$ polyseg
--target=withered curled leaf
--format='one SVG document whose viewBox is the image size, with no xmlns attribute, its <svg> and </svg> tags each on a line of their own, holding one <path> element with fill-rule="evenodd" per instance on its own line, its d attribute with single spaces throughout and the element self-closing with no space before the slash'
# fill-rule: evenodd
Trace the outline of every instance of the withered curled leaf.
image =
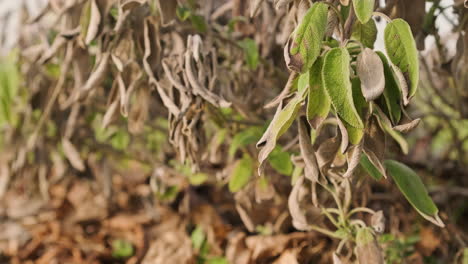
<svg viewBox="0 0 468 264">
<path fill-rule="evenodd" d="M 306 178 L 312 181 L 318 181 L 319 175 L 318 165 L 317 162 L 311 141 L 311 138 L 306 125 L 307 120 L 303 117 L 298 119 L 299 135 L 299 142 L 301 154 L 303 158 L 306 167 L 305 174 Z"/>
<path fill-rule="evenodd" d="M 286 106 L 282 109 L 282 103 L 280 103 L 274 116 L 272 121 L 260 140 L 257 143 L 257 148 L 262 148 L 259 153 L 258 159 L 260 164 L 258 169 L 259 175 L 263 175 L 263 170 L 264 162 L 267 158 L 276 145 L 277 139 L 287 130 L 294 120 L 296 116 L 300 106 L 304 99 L 306 94 L 307 89 L 303 89 L 302 91 L 296 93 L 293 99 L 290 100 Z"/>
<path fill-rule="evenodd" d="M 408 133 L 409 132 L 418 126 L 421 120 L 420 118 L 417 118 L 407 123 L 401 124 L 393 127 L 394 130 L 404 133 Z"/>
<path fill-rule="evenodd" d="M 358 263 L 363 264 L 383 264 L 385 263 L 382 250 L 379 245 L 373 234 L 371 229 L 367 227 L 358 230 L 356 237 L 356 252 L 358 260 Z"/>
<path fill-rule="evenodd" d="M 73 144 L 67 138 L 63 138 L 62 141 L 63 153 L 64 151 L 65 156 L 73 167 L 74 168 L 79 171 L 83 171 L 85 170 L 85 166 L 83 161 L 80 156 L 80 154 Z"/>
<path fill-rule="evenodd" d="M 295 183 L 291 192 L 288 199 L 288 207 L 291 214 L 293 226 L 297 229 L 303 231 L 310 230 L 309 223 L 308 225 L 307 220 L 305 214 L 300 207 L 299 194 L 301 188 L 304 181 L 304 176 L 300 176 Z"/>
</svg>

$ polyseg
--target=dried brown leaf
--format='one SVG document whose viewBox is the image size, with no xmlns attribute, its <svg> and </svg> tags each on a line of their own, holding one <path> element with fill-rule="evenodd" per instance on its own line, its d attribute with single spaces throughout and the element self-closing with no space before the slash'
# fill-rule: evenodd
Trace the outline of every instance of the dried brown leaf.
<svg viewBox="0 0 468 264">
<path fill-rule="evenodd" d="M 73 167 L 74 168 L 79 171 L 84 171 L 85 169 L 85 165 L 78 151 L 74 146 L 68 139 L 64 138 L 62 140 L 63 153 L 64 151 L 65 156 Z"/>
<path fill-rule="evenodd" d="M 305 177 L 311 181 L 315 182 L 318 181 L 319 175 L 318 165 L 313 148 L 310 135 L 306 126 L 307 121 L 303 116 L 298 120 L 299 136 L 299 142 L 301 154 L 303 159 L 305 163 Z"/>
<path fill-rule="evenodd" d="M 345 178 L 352 176 L 359 164 L 363 149 L 363 145 L 362 140 L 359 144 L 352 146 L 349 150 L 347 154 L 347 160 L 348 166 L 347 170 L 343 176 Z"/>
<path fill-rule="evenodd" d="M 409 122 L 404 124 L 398 125 L 393 127 L 394 130 L 404 133 L 408 133 L 409 132 L 418 126 L 421 120 L 422 119 L 418 118 L 413 120 L 412 120 Z"/>
<path fill-rule="evenodd" d="M 361 82 L 361 90 L 366 101 L 371 101 L 376 99 L 383 93 L 385 86 L 385 80 L 383 64 L 379 56 L 372 50 L 366 47 L 357 57 L 357 64 L 356 69 Z"/>
<path fill-rule="evenodd" d="M 288 199 L 288 207 L 291 214 L 293 226 L 297 229 L 302 231 L 306 231 L 311 229 L 307 221 L 305 214 L 301 208 L 300 209 L 299 193 L 301 188 L 304 181 L 304 176 L 300 176 L 295 183 L 291 192 Z"/>
<path fill-rule="evenodd" d="M 371 116 L 367 127 L 365 131 L 364 140 L 364 145 L 363 150 L 372 164 L 377 168 L 382 175 L 386 178 L 385 168 L 382 163 L 384 159 L 386 146 L 386 140 L 385 133 L 381 129 L 378 124 L 378 122 L 375 116 Z"/>
<path fill-rule="evenodd" d="M 84 40 L 86 45 L 88 45 L 97 37 L 102 18 L 101 19 L 101 14 L 100 9 L 98 5 L 97 0 L 90 0 L 91 1 L 90 18 L 88 28 L 86 32 L 86 35 Z"/>
</svg>

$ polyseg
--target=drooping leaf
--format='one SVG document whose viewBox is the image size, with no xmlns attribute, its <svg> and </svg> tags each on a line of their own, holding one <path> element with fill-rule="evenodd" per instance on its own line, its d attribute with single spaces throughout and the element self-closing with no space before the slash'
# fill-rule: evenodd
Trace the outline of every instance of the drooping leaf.
<svg viewBox="0 0 468 264">
<path fill-rule="evenodd" d="M 391 67 L 388 62 L 387 58 L 382 52 L 378 51 L 377 53 L 382 61 L 384 68 L 385 80 L 384 99 L 386 107 L 386 112 L 388 113 L 393 124 L 397 124 L 401 117 L 401 108 L 400 104 L 401 98 L 401 92 L 399 88 L 398 83 Z"/>
<path fill-rule="evenodd" d="M 386 160 L 384 164 L 389 173 L 394 180 L 400 190 L 411 204 L 423 217 L 432 222 L 438 225 L 444 225 L 440 219 L 437 214 L 439 210 L 430 197 L 423 183 L 418 175 L 410 168 L 404 164 L 393 160 Z"/>
<path fill-rule="evenodd" d="M 307 222 L 306 216 L 304 212 L 300 207 L 299 194 L 301 188 L 304 181 L 304 176 L 300 176 L 297 181 L 296 181 L 290 194 L 288 200 L 288 206 L 292 219 L 292 223 L 295 228 L 299 230 L 310 230 L 310 226 Z"/>
<path fill-rule="evenodd" d="M 393 127 L 394 130 L 404 133 L 408 133 L 409 132 L 415 128 L 417 127 L 421 120 L 420 118 L 416 118 L 416 119 L 410 121 L 406 123 L 399 125 Z"/>
<path fill-rule="evenodd" d="M 313 65 L 310 71 L 309 80 L 309 89 L 307 109 L 307 118 L 310 124 L 316 129 L 322 121 L 327 117 L 330 110 L 330 101 L 324 89 L 322 82 L 321 74 L 323 62 L 323 58 L 319 57 Z"/>
<path fill-rule="evenodd" d="M 361 154 L 360 163 L 360 164 L 371 177 L 378 181 L 384 176 L 380 173 L 380 172 L 369 159 L 365 153 L 362 156 Z"/>
<path fill-rule="evenodd" d="M 407 22 L 401 19 L 395 19 L 386 26 L 384 33 L 384 40 L 387 53 L 392 63 L 400 69 L 409 85 L 409 97 L 413 96 L 416 92 L 419 80 L 419 65 L 418 54 L 413 36 L 410 27 Z"/>
<path fill-rule="evenodd" d="M 89 9 L 85 7 L 84 12 L 85 12 L 82 16 L 81 20 L 82 26 L 82 36 L 86 45 L 89 45 L 96 37 L 99 31 L 100 26 L 102 19 L 99 6 L 97 0 L 89 0 Z"/>
<path fill-rule="evenodd" d="M 358 21 L 355 22 L 352 29 L 352 33 L 351 38 L 357 40 L 363 44 L 365 46 L 372 49 L 374 48 L 374 44 L 377 38 L 377 28 L 374 20 L 373 19 L 369 19 L 368 23 L 363 24 Z"/>
<path fill-rule="evenodd" d="M 324 174 L 326 173 L 335 158 L 336 155 L 340 147 L 340 143 L 341 143 L 338 136 L 330 138 L 329 138 L 323 141 L 318 148 L 316 152 L 317 163 L 319 167 L 319 170 Z"/>
<path fill-rule="evenodd" d="M 388 118 L 382 111 L 378 106 L 375 106 L 376 114 L 380 127 L 388 134 L 395 139 L 400 146 L 404 154 L 408 154 L 409 148 L 408 144 L 405 138 L 397 131 L 392 128 L 390 120 Z"/>
<path fill-rule="evenodd" d="M 379 56 L 372 50 L 368 48 L 366 48 L 358 55 L 357 60 L 356 70 L 361 82 L 361 89 L 366 101 L 370 101 L 374 100 L 380 96 L 384 92 L 385 84 L 385 80 L 384 69 L 383 64 Z"/>
<path fill-rule="evenodd" d="M 353 4 L 356 15 L 356 16 L 361 23 L 364 24 L 368 22 L 371 19 L 375 4 L 375 0 L 353 0 Z"/>
<path fill-rule="evenodd" d="M 62 141 L 62 148 L 66 158 L 68 159 L 70 163 L 73 167 L 74 168 L 79 171 L 83 171 L 85 170 L 85 166 L 84 162 L 81 157 L 79 152 L 75 147 L 69 140 L 70 139 L 63 138 Z"/>
<path fill-rule="evenodd" d="M 257 143 L 257 148 L 261 148 L 258 158 L 260 164 L 259 167 L 259 175 L 262 175 L 263 169 L 263 164 L 269 155 L 276 145 L 277 140 L 290 126 L 294 120 L 297 114 L 300 105 L 303 101 L 305 97 L 307 89 L 297 92 L 293 99 L 290 100 L 286 106 L 282 109 L 282 104 L 279 105 L 275 114 L 268 128 L 265 132 L 262 137 Z"/>
<path fill-rule="evenodd" d="M 350 79 L 350 71 L 349 67 L 350 61 L 350 56 L 346 48 L 334 48 L 327 52 L 324 60 L 324 64 L 322 70 L 322 79 L 326 92 L 330 99 L 331 103 L 335 109 L 339 117 L 340 117 L 348 124 L 356 128 L 363 128 L 364 126 L 362 121 L 354 105 L 352 91 L 352 87 Z"/>
<path fill-rule="evenodd" d="M 365 130 L 364 141 L 364 146 L 363 151 L 369 161 L 373 166 L 379 173 L 381 175 L 386 178 L 386 174 L 385 169 L 383 165 L 383 161 L 385 156 L 386 146 L 386 139 L 384 131 L 379 127 L 378 120 L 376 116 L 371 116 L 368 122 L 367 126 Z M 375 178 L 380 178 L 379 176 Z"/>
<path fill-rule="evenodd" d="M 228 187 L 231 192 L 236 192 L 243 188 L 249 181 L 253 173 L 253 161 L 251 157 L 249 155 L 245 154 L 242 159 L 237 161 L 230 176 L 229 181 Z"/>
<path fill-rule="evenodd" d="M 305 177 L 312 181 L 318 181 L 319 175 L 318 165 L 312 143 L 311 142 L 311 138 L 306 125 L 305 121 L 302 116 L 298 121 L 299 139 L 300 151 L 305 164 Z"/>
<path fill-rule="evenodd" d="M 351 177 L 358 166 L 359 165 L 363 150 L 363 146 L 362 142 L 357 145 L 350 147 L 349 151 L 347 153 L 348 168 L 343 176 L 345 178 Z"/>
<path fill-rule="evenodd" d="M 359 78 L 354 78 L 351 80 L 352 84 L 352 88 L 353 98 L 356 110 L 361 118 L 364 118 L 365 112 L 368 105 L 361 91 L 361 84 Z M 364 128 L 357 128 L 350 125 L 346 122 L 342 122 L 347 130 L 349 142 L 354 145 L 358 144 L 364 136 Z"/>
<path fill-rule="evenodd" d="M 321 3 L 316 3 L 307 11 L 300 24 L 295 30 L 289 53 L 294 56 L 299 54 L 299 62 L 296 66 L 296 70 L 302 72 L 306 72 L 313 64 L 319 55 L 322 44 L 322 40 L 324 37 L 326 31 L 328 11 L 328 5 Z"/>
</svg>

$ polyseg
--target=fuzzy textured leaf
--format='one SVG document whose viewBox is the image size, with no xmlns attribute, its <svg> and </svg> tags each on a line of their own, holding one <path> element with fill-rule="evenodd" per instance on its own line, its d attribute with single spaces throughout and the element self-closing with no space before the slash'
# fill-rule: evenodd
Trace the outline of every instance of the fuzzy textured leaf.
<svg viewBox="0 0 468 264">
<path fill-rule="evenodd" d="M 322 79 L 326 92 L 330 99 L 331 103 L 335 109 L 339 117 L 343 119 L 347 123 L 353 127 L 358 128 L 363 128 L 364 126 L 362 121 L 354 105 L 351 82 L 350 79 L 350 71 L 349 66 L 351 58 L 346 48 L 333 48 L 326 54 L 322 71 Z"/>
<path fill-rule="evenodd" d="M 384 69 L 383 64 L 379 56 L 372 50 L 366 47 L 357 57 L 357 65 L 356 67 L 357 73 L 361 81 L 361 89 L 366 101 L 371 101 L 376 99 L 384 92 L 385 84 L 385 80 Z"/>
<path fill-rule="evenodd" d="M 327 117 L 330 110 L 330 101 L 324 89 L 322 82 L 321 74 L 323 63 L 323 58 L 319 57 L 316 61 L 312 67 L 310 71 L 309 82 L 309 89 L 307 111 L 307 118 L 310 124 L 315 128 Z"/>
<path fill-rule="evenodd" d="M 395 19 L 386 26 L 384 36 L 385 47 L 388 55 L 392 63 L 400 69 L 409 85 L 409 97 L 413 96 L 417 90 L 419 79 L 419 65 L 418 54 L 415 42 L 410 27 L 407 22 L 401 19 Z"/>
<path fill-rule="evenodd" d="M 397 124 L 400 120 L 401 116 L 401 104 L 400 106 L 401 98 L 401 92 L 399 88 L 398 81 L 397 81 L 392 69 L 388 62 L 387 58 L 382 52 L 378 51 L 377 53 L 381 60 L 384 66 L 385 82 L 384 96 L 383 97 L 385 106 L 385 110 L 388 114 L 393 124 Z"/>
<path fill-rule="evenodd" d="M 302 66 L 298 67 L 300 72 L 304 72 L 311 68 L 318 56 L 319 56 L 322 43 L 326 30 L 328 13 L 328 5 L 321 3 L 316 3 L 307 11 L 300 24 L 295 31 L 292 45 L 290 51 L 291 55 L 299 54 Z"/>
<path fill-rule="evenodd" d="M 361 23 L 364 24 L 368 22 L 371 19 L 375 4 L 375 0 L 353 0 L 353 4 L 356 15 L 356 16 Z"/>
<path fill-rule="evenodd" d="M 363 24 L 361 22 L 357 21 L 353 25 L 351 38 L 357 40 L 367 47 L 372 49 L 374 48 L 374 44 L 377 38 L 377 28 L 374 20 L 370 19 L 367 23 Z"/>
</svg>

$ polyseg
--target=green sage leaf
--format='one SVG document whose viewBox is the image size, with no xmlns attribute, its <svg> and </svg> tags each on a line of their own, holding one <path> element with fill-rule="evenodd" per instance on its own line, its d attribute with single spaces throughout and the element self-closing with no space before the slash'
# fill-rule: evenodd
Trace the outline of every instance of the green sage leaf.
<svg viewBox="0 0 468 264">
<path fill-rule="evenodd" d="M 307 119 L 310 124 L 315 128 L 327 117 L 330 110 L 330 101 L 324 89 L 322 82 L 321 74 L 323 63 L 323 58 L 319 57 L 314 64 L 310 70 L 309 85 L 309 89 L 307 109 Z"/>
<path fill-rule="evenodd" d="M 356 16 L 361 23 L 364 24 L 368 22 L 371 19 L 375 4 L 375 0 L 353 0 L 353 4 L 356 15 Z"/>
<path fill-rule="evenodd" d="M 393 124 L 397 124 L 400 120 L 401 116 L 401 104 L 400 106 L 401 98 L 401 92 L 398 83 L 391 67 L 388 62 L 387 58 L 383 53 L 378 51 L 377 53 L 381 59 L 384 67 L 385 83 L 384 95 L 383 97 L 385 105 L 385 109 L 387 113 L 388 113 Z"/>
<path fill-rule="evenodd" d="M 364 116 L 365 109 L 369 106 L 365 99 L 361 91 L 361 83 L 359 78 L 354 78 L 350 81 L 352 81 L 352 92 L 354 104 L 357 112 L 361 118 Z M 358 144 L 364 136 L 364 128 L 357 128 L 350 125 L 346 122 L 342 122 L 347 130 L 348 134 L 349 142 L 354 145 Z"/>
<path fill-rule="evenodd" d="M 249 155 L 245 154 L 242 159 L 237 161 L 232 172 L 230 177 L 228 186 L 230 191 L 232 192 L 236 192 L 242 189 L 249 181 L 253 173 L 253 161 L 252 159 Z"/>
<path fill-rule="evenodd" d="M 404 164 L 393 160 L 385 160 L 384 165 L 391 176 L 394 180 L 400 190 L 413 207 L 426 219 L 439 225 L 443 225 L 440 219 L 437 215 L 438 209 L 430 197 L 423 183 L 418 175 L 410 168 Z"/>
<path fill-rule="evenodd" d="M 350 56 L 346 48 L 333 48 L 325 54 L 324 64 L 322 70 L 322 80 L 327 94 L 338 116 L 351 126 L 357 128 L 364 128 L 363 123 L 354 105 L 351 82 L 350 79 Z"/>
<path fill-rule="evenodd" d="M 378 181 L 383 178 L 383 176 L 380 172 L 369 159 L 365 153 L 364 152 L 361 156 L 360 160 L 360 164 L 371 177 Z"/>
<path fill-rule="evenodd" d="M 290 51 L 291 55 L 299 54 L 302 63 L 302 67 L 299 66 L 300 72 L 306 72 L 313 64 L 319 55 L 326 30 L 328 13 L 328 5 L 321 3 L 316 3 L 307 11 L 300 24 L 295 31 L 292 45 Z"/>
<path fill-rule="evenodd" d="M 374 20 L 370 19 L 367 23 L 363 24 L 361 22 L 357 21 L 353 25 L 351 38 L 357 40 L 367 47 L 372 49 L 374 48 L 374 44 L 377 38 L 377 28 Z"/>
<path fill-rule="evenodd" d="M 386 26 L 384 33 L 384 40 L 387 53 L 392 63 L 400 69 L 408 84 L 409 88 L 409 97 L 413 96 L 417 90 L 419 79 L 419 65 L 418 54 L 415 42 L 410 27 L 407 22 L 402 19 L 395 19 Z"/>
</svg>

